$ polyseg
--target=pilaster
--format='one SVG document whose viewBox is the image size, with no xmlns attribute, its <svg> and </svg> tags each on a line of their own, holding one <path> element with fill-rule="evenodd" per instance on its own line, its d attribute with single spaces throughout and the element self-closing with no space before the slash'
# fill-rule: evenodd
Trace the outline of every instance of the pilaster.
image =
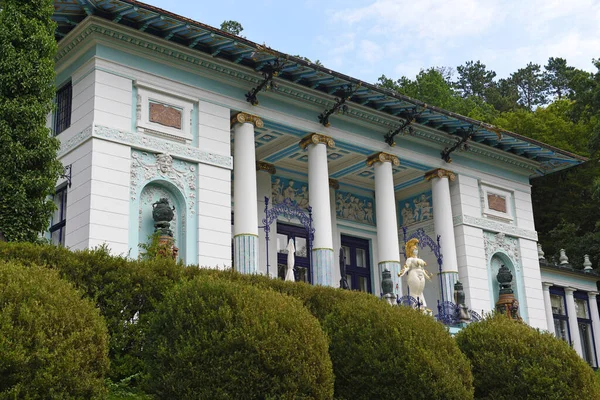
<svg viewBox="0 0 600 400">
<path fill-rule="evenodd" d="M 566 302 L 568 317 L 570 335 L 570 339 L 573 347 L 576 352 L 581 356 L 583 355 L 582 348 L 581 339 L 579 333 L 579 329 L 577 320 L 577 316 L 575 303 L 573 294 L 576 289 L 571 287 L 564 288 L 566 298 Z"/>
</svg>

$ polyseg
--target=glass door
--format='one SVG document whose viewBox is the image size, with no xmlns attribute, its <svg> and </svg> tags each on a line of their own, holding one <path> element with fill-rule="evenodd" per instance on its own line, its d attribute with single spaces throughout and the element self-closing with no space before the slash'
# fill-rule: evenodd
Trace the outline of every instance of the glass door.
<svg viewBox="0 0 600 400">
<path fill-rule="evenodd" d="M 350 289 L 371 293 L 371 276 L 370 259 L 369 242 L 368 240 L 342 235 L 342 248 L 344 249 L 346 261 L 346 278 Z"/>
<path fill-rule="evenodd" d="M 287 270 L 288 252 L 287 248 L 289 240 L 293 240 L 295 248 L 295 259 L 294 266 L 295 280 L 304 282 L 311 283 L 310 255 L 308 252 L 308 244 L 306 228 L 282 223 L 277 223 L 277 253 L 278 275 L 280 279 L 284 280 Z"/>
</svg>

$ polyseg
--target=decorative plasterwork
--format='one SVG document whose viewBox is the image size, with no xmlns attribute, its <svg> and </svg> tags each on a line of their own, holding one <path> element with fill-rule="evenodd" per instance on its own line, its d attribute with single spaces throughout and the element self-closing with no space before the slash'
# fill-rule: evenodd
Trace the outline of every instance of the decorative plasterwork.
<svg viewBox="0 0 600 400">
<path fill-rule="evenodd" d="M 276 173 L 276 169 L 274 165 L 266 162 L 261 161 L 257 161 L 256 164 L 256 170 L 259 171 L 265 171 L 272 175 Z"/>
<path fill-rule="evenodd" d="M 264 127 L 264 123 L 260 117 L 248 113 L 240 112 L 235 115 L 231 120 L 231 124 L 232 128 L 236 123 L 244 124 L 242 123 L 250 123 L 254 125 L 254 126 L 258 128 L 262 128 Z"/>
<path fill-rule="evenodd" d="M 367 166 L 371 167 L 371 166 L 377 162 L 382 162 L 380 163 L 389 162 L 393 164 L 391 165 L 397 166 L 401 165 L 400 164 L 399 158 L 394 155 L 388 153 L 382 152 L 380 152 L 375 154 L 368 157 L 366 161 Z"/>
<path fill-rule="evenodd" d="M 136 200 L 139 192 L 145 183 L 158 179 L 162 179 L 172 183 L 178 188 L 185 197 L 192 214 L 195 212 L 196 190 L 197 190 L 196 181 L 197 169 L 195 165 L 185 161 L 174 159 L 171 155 L 163 153 L 159 154 L 150 153 L 133 150 L 131 156 L 131 179 L 130 192 L 131 200 Z"/>
<path fill-rule="evenodd" d="M 217 73 L 222 74 L 224 79 L 235 79 L 245 82 L 244 86 L 257 84 L 262 81 L 255 71 L 245 71 L 239 66 L 233 66 L 217 63 L 212 59 L 194 55 L 171 43 L 169 47 L 161 45 L 140 36 L 138 32 L 120 32 L 111 27 L 105 26 L 105 21 L 89 16 L 89 25 L 79 30 L 76 35 L 69 37 L 70 41 L 62 40 L 55 58 L 57 63 L 72 51 L 89 36 L 95 33 L 137 47 L 142 50 L 154 52 L 163 57 L 167 57 L 180 64 L 187 63 L 197 71 L 199 66 L 209 73 Z M 487 149 L 484 145 L 473 144 L 467 151 L 481 156 L 488 159 L 492 159 L 534 172 L 541 168 L 541 164 L 534 161 L 523 160 L 516 156 L 505 155 L 494 149 Z M 331 106 L 332 102 L 323 98 L 320 94 L 281 82 L 273 91 L 318 107 Z M 369 124 L 377 124 L 386 129 L 392 128 L 398 124 L 395 118 L 371 111 L 359 106 L 352 106 L 347 115 Z M 413 136 L 446 146 L 455 142 L 450 135 L 443 135 L 431 129 L 416 124 Z"/>
<path fill-rule="evenodd" d="M 302 149 L 304 149 L 310 144 L 317 144 L 321 143 L 325 144 L 328 148 L 334 148 L 335 144 L 334 140 L 328 136 L 316 133 L 312 133 L 302 139 L 299 144 Z"/>
<path fill-rule="evenodd" d="M 455 176 L 454 172 L 443 169 L 436 169 L 434 170 L 426 173 L 424 178 L 428 181 L 429 181 L 435 178 L 442 178 L 447 177 L 450 181 L 454 181 L 456 178 L 456 174 Z"/>
<path fill-rule="evenodd" d="M 228 169 L 233 169 L 233 161 L 231 156 L 221 155 L 203 151 L 195 147 L 185 145 L 139 133 L 134 133 L 100 125 L 95 125 L 86 128 L 62 144 L 57 156 L 62 157 L 87 140 L 93 137 L 128 145 L 132 147 L 157 153 L 166 153 L 178 158 L 184 159 L 192 162 L 208 164 Z"/>
<path fill-rule="evenodd" d="M 329 187 L 335 189 L 335 190 L 339 189 L 339 184 L 338 180 L 331 178 L 329 178 Z"/>
<path fill-rule="evenodd" d="M 461 225 L 467 225 L 491 231 L 498 232 L 513 236 L 535 241 L 538 240 L 537 232 L 520 228 L 515 226 L 484 218 L 480 218 L 467 215 L 458 215 L 453 217 L 453 222 L 454 226 Z"/>
<path fill-rule="evenodd" d="M 494 254 L 500 251 L 510 258 L 517 272 L 520 272 L 520 265 L 521 267 L 520 259 L 518 239 L 513 237 L 507 236 L 503 233 L 484 232 L 484 245 L 486 257 L 486 260 L 490 260 Z"/>
</svg>

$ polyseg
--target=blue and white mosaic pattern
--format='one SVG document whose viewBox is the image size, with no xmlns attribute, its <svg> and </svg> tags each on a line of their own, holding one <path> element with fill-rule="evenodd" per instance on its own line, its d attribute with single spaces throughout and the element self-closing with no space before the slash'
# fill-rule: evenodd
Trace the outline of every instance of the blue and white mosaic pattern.
<svg viewBox="0 0 600 400">
<path fill-rule="evenodd" d="M 236 271 L 245 274 L 255 274 L 258 270 L 258 236 L 249 234 L 239 234 L 234 237 L 234 267 Z"/>
<path fill-rule="evenodd" d="M 328 249 L 322 248 L 320 249 L 313 249 L 313 276 L 312 283 L 316 285 L 331 286 L 332 284 L 332 273 L 334 254 L 333 249 Z"/>
</svg>

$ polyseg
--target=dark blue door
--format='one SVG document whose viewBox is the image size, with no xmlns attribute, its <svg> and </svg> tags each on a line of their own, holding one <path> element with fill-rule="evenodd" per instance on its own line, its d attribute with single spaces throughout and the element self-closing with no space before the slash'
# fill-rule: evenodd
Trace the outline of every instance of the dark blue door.
<svg viewBox="0 0 600 400">
<path fill-rule="evenodd" d="M 346 278 L 351 290 L 357 290 L 371 293 L 371 276 L 370 259 L 369 242 L 368 240 L 342 235 L 341 239 L 342 247 L 344 250 L 346 258 Z"/>
<path fill-rule="evenodd" d="M 281 223 L 277 223 L 277 251 L 278 277 L 284 280 L 287 269 L 287 263 L 288 257 L 287 250 L 287 246 L 290 239 L 294 241 L 294 245 L 296 250 L 295 255 L 295 277 L 296 281 L 311 283 L 310 255 L 308 252 L 308 246 L 307 233 L 304 227 L 285 224 Z"/>
</svg>

